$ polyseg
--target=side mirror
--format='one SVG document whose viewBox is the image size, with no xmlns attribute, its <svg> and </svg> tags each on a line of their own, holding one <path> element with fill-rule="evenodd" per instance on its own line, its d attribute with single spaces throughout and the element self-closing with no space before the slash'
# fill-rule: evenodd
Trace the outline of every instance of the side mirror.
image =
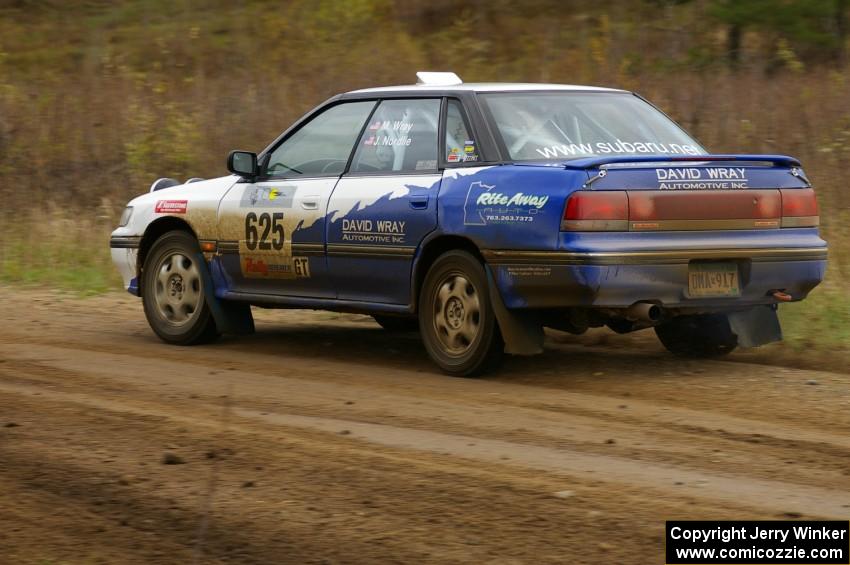
<svg viewBox="0 0 850 565">
<path fill-rule="evenodd" d="M 227 169 L 232 173 L 243 177 L 249 180 L 255 179 L 258 175 L 257 155 L 252 152 L 235 150 L 230 152 L 227 161 Z"/>
</svg>

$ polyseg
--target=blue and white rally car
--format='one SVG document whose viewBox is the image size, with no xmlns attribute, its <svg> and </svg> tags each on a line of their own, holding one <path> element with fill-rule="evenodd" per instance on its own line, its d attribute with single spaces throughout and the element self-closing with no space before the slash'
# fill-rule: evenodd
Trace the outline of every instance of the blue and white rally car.
<svg viewBox="0 0 850 565">
<path fill-rule="evenodd" d="M 607 326 L 622 333 L 653 327 L 664 346 L 674 354 L 709 357 L 782 339 L 776 312 L 778 302 L 802 300 L 823 279 L 828 248 L 819 236 L 816 197 L 797 159 L 775 155 L 712 155 L 656 108 L 633 93 L 614 89 L 542 84 L 463 84 L 454 73 L 419 73 L 418 85 L 360 90 L 333 97 L 302 118 L 259 154 L 236 150 L 228 157 L 229 176 L 210 180 L 157 180 L 149 193 L 131 200 L 110 240 L 113 258 L 131 293 L 142 297 L 146 316 L 155 333 L 168 343 L 187 345 L 210 341 L 223 332 L 252 333 L 251 307 L 321 309 L 369 313 L 388 330 L 418 327 L 429 355 L 442 370 L 453 375 L 473 376 L 495 365 L 503 353 L 532 354 L 542 350 L 543 326 L 579 334 L 591 327 Z"/>
</svg>

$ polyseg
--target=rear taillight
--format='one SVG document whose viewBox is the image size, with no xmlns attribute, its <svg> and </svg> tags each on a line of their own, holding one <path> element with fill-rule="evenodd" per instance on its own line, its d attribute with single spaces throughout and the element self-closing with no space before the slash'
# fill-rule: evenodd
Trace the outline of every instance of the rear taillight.
<svg viewBox="0 0 850 565">
<path fill-rule="evenodd" d="M 809 188 L 803 189 L 780 189 L 782 204 L 782 218 L 781 225 L 783 228 L 790 227 L 814 227 L 819 225 L 819 215 L 816 197 L 813 189 Z"/>
<path fill-rule="evenodd" d="M 657 231 L 770 229 L 819 226 L 817 203 L 813 189 L 801 189 L 766 189 L 707 191 L 636 190 L 632 191 L 575 191 L 567 201 L 561 225 L 561 231 Z"/>
<path fill-rule="evenodd" d="M 626 191 L 577 191 L 570 196 L 567 202 L 560 228 L 565 231 L 629 231 L 629 206 Z"/>
</svg>

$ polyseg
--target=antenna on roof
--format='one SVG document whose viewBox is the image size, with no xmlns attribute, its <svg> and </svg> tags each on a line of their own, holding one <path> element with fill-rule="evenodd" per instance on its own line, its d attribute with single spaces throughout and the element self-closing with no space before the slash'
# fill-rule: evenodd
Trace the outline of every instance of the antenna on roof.
<svg viewBox="0 0 850 565">
<path fill-rule="evenodd" d="M 416 73 L 417 79 L 417 85 L 436 86 L 451 86 L 463 84 L 463 81 L 454 72 L 425 72 L 421 71 Z"/>
</svg>

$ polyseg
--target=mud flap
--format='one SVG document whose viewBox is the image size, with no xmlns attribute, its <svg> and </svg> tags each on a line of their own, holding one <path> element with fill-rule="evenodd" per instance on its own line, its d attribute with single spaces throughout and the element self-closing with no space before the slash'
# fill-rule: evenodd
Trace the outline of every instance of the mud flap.
<svg viewBox="0 0 850 565">
<path fill-rule="evenodd" d="M 223 301 L 216 297 L 211 275 L 206 260 L 199 252 L 196 256 L 196 262 L 201 270 L 202 280 L 204 285 L 205 297 L 208 306 L 214 319 L 219 332 L 240 335 L 249 335 L 255 332 L 254 320 L 248 303 Z"/>
<path fill-rule="evenodd" d="M 506 307 L 499 292 L 492 272 L 489 266 L 485 265 L 488 281 L 489 296 L 505 345 L 505 352 L 514 355 L 535 355 L 543 352 L 543 343 L 544 335 L 543 326 L 533 313 L 512 311 Z"/>
<path fill-rule="evenodd" d="M 766 305 L 757 307 L 744 311 L 732 312 L 727 315 L 731 331 L 737 335 L 738 346 L 745 348 L 757 347 L 769 343 L 782 340 L 781 326 L 774 306 Z"/>
</svg>

